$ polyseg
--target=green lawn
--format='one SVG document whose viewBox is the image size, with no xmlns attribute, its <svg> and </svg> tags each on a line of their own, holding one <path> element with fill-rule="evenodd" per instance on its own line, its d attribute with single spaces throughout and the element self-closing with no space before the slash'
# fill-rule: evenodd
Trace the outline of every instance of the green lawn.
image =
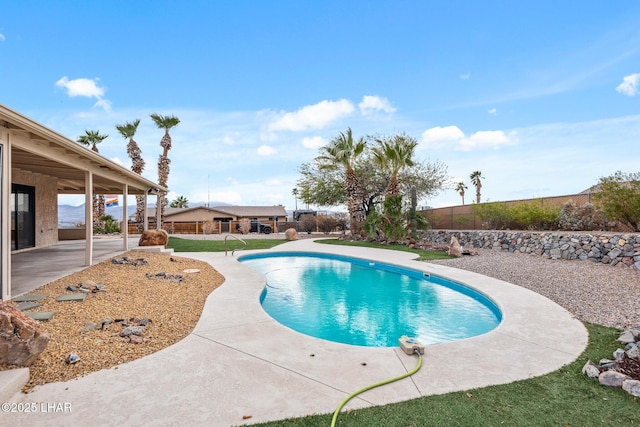
<svg viewBox="0 0 640 427">
<path fill-rule="evenodd" d="M 369 427 L 408 426 L 588 426 L 640 425 L 640 400 L 619 389 L 599 385 L 598 381 L 582 374 L 581 370 L 588 358 L 597 362 L 602 358 L 611 358 L 614 350 L 619 347 L 616 340 L 620 331 L 593 324 L 585 324 L 589 332 L 590 342 L 584 353 L 573 363 L 545 376 L 498 386 L 494 386 L 436 396 L 430 396 L 399 403 L 344 412 L 339 415 L 336 426 L 365 426 Z M 313 427 L 331 425 L 332 413 L 260 424 L 259 426 Z M 454 370 L 460 367 L 443 365 L 442 370 Z M 428 363 L 428 347 L 425 356 L 425 363 Z"/>
<path fill-rule="evenodd" d="M 374 242 L 360 241 L 352 241 L 337 239 L 323 239 L 315 241 L 318 242 L 316 243 L 350 246 L 368 247 L 372 248 L 404 251 L 413 253 L 417 255 L 419 260 L 424 260 L 445 259 L 454 258 L 442 251 L 433 251 L 409 248 L 408 246 L 400 244 L 383 244 Z"/>
<path fill-rule="evenodd" d="M 225 241 L 203 240 L 192 240 L 173 237 L 170 237 L 166 248 L 172 248 L 176 252 L 225 252 Z M 286 239 L 243 239 L 247 244 L 245 248 L 244 243 L 232 238 L 227 240 L 226 245 L 226 249 L 230 251 L 244 249 L 248 250 L 261 249 L 268 249 L 286 242 Z"/>
</svg>

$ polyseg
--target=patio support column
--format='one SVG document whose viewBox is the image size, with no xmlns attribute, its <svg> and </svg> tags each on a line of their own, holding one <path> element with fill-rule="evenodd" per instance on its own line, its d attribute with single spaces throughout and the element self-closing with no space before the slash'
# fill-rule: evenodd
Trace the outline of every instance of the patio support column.
<svg viewBox="0 0 640 427">
<path fill-rule="evenodd" d="M 147 213 L 148 207 L 148 191 L 144 196 L 144 204 L 143 213 L 144 211 L 143 218 L 144 216 L 143 223 L 143 231 L 149 230 L 148 229 L 149 224 L 148 217 L 148 211 Z"/>
<path fill-rule="evenodd" d="M 10 235 L 11 231 L 9 218 L 10 218 L 11 177 L 10 158 L 10 136 L 8 132 L 5 133 L 4 128 L 0 128 L 0 199 L 1 203 L 0 214 L 0 235 L 1 239 L 0 258 L 0 298 L 5 301 L 11 299 L 11 258 Z"/>
<path fill-rule="evenodd" d="M 163 200 L 159 192 L 157 196 L 156 209 L 156 229 L 160 229 L 162 228 L 161 219 L 161 211 L 162 213 L 161 207 L 161 203 Z"/>
<path fill-rule="evenodd" d="M 93 175 L 91 171 L 85 171 L 85 265 L 88 266 L 92 265 L 93 253 L 93 180 Z"/>
<path fill-rule="evenodd" d="M 128 207 L 127 203 L 128 189 L 128 184 L 123 184 L 123 223 L 122 227 L 123 229 L 122 233 L 123 237 L 123 250 L 126 251 L 129 249 L 128 246 Z"/>
</svg>

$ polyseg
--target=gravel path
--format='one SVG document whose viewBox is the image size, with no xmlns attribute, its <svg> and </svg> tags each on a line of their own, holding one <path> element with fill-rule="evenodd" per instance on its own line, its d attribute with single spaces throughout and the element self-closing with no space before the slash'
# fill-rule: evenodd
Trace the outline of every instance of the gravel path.
<svg viewBox="0 0 640 427">
<path fill-rule="evenodd" d="M 580 320 L 622 329 L 640 325 L 640 270 L 623 267 L 614 267 L 587 261 L 546 259 L 540 256 L 485 249 L 480 249 L 477 256 L 465 256 L 455 259 L 431 261 L 430 262 L 475 272 L 509 282 L 532 290 L 551 299 L 572 313 Z"/>
</svg>

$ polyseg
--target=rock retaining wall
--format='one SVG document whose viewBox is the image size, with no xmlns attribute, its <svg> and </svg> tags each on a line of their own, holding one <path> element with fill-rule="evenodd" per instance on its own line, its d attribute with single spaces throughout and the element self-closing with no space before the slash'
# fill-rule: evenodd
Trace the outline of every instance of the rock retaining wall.
<svg viewBox="0 0 640 427">
<path fill-rule="evenodd" d="M 563 232 L 495 231 L 457 231 L 436 230 L 425 233 L 422 237 L 422 241 L 428 244 L 437 245 L 448 245 L 455 236 L 461 246 L 468 248 L 484 248 L 534 254 L 553 259 L 586 260 L 616 266 L 640 269 L 640 234 L 594 234 Z"/>
</svg>

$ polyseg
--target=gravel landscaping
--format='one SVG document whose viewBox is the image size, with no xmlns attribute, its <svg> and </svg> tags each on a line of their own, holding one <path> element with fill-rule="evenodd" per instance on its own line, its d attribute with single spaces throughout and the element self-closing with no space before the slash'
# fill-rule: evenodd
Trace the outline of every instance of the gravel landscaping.
<svg viewBox="0 0 640 427">
<path fill-rule="evenodd" d="M 435 260 L 429 262 L 475 272 L 527 288 L 547 297 L 563 307 L 583 321 L 623 329 L 640 325 L 640 270 L 634 269 L 621 265 L 615 267 L 589 261 L 571 260 L 554 260 L 535 255 L 485 249 L 478 249 L 478 254 L 447 260 Z"/>
<path fill-rule="evenodd" d="M 56 313 L 51 320 L 40 323 L 51 338 L 46 349 L 30 368 L 31 379 L 22 391 L 28 392 L 36 385 L 59 381 L 67 381 L 99 370 L 113 367 L 142 357 L 167 347 L 181 340 L 192 331 L 201 315 L 206 298 L 224 281 L 223 276 L 207 263 L 173 255 L 140 251 L 130 251 L 117 258 L 126 257 L 130 260 L 146 260 L 147 264 L 116 264 L 110 259 L 46 285 L 28 294 L 48 294 L 48 298 L 38 301 L 42 306 L 28 312 L 52 311 Z M 103 284 L 105 290 L 87 293 L 85 300 L 80 302 L 73 301 L 59 302 L 55 300 L 62 295 L 76 295 L 81 292 L 68 290 L 68 286 L 77 287 L 82 283 Z M 79 357 L 79 361 L 70 364 L 65 361 L 72 352 Z M 135 332 L 132 336 L 122 336 L 127 325 Z"/>
</svg>

